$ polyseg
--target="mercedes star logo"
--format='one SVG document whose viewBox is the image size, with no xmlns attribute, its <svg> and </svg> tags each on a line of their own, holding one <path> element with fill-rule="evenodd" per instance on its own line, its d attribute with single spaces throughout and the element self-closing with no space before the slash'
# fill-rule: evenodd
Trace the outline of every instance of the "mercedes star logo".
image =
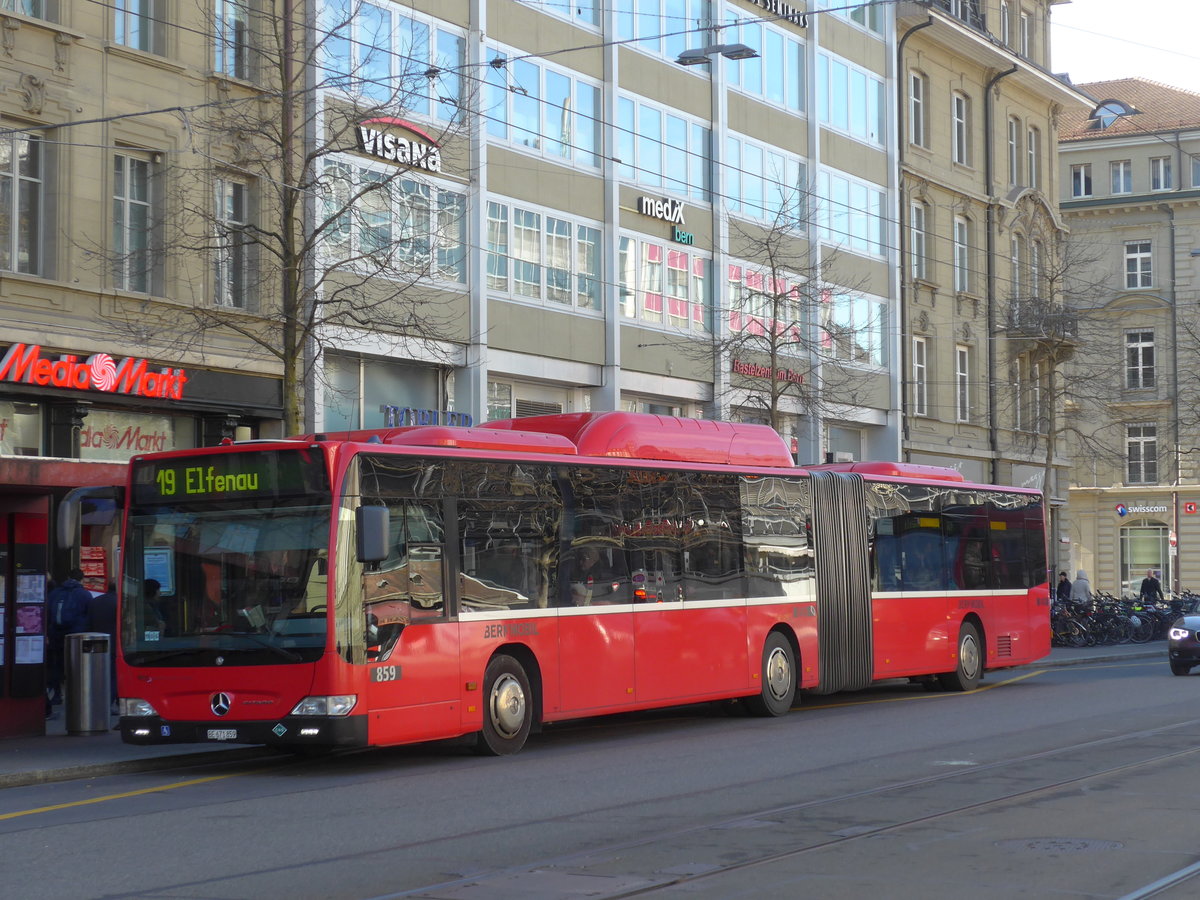
<svg viewBox="0 0 1200 900">
<path fill-rule="evenodd" d="M 232 701 L 229 695 L 222 692 L 213 695 L 211 699 L 211 709 L 216 716 L 226 716 L 230 710 Z"/>
</svg>

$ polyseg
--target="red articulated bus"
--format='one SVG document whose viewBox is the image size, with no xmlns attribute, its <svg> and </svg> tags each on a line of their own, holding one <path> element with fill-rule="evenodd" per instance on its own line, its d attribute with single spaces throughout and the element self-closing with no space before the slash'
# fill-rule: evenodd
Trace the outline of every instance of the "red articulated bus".
<svg viewBox="0 0 1200 900">
<path fill-rule="evenodd" d="M 533 417 L 466 428 L 423 426 L 317 435 L 139 456 L 131 461 L 123 545 L 118 672 L 122 738 L 129 743 L 228 742 L 267 744 L 299 752 L 398 744 L 473 735 L 482 753 L 513 754 L 540 725 L 578 717 L 734 698 L 761 715 L 782 716 L 804 690 L 829 693 L 902 676 L 961 691 L 975 687 L 985 670 L 1031 662 L 1049 652 L 1049 623 L 1042 497 L 1038 492 L 965 483 L 953 470 L 879 462 L 796 467 L 781 437 L 767 427 L 612 412 Z"/>
</svg>

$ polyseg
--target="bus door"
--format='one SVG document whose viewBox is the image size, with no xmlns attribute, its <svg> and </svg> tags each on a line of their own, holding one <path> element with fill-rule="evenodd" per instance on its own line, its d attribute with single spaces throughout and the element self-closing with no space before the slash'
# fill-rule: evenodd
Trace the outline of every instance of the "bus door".
<svg viewBox="0 0 1200 900">
<path fill-rule="evenodd" d="M 418 739 L 452 732 L 459 722 L 459 650 L 457 625 L 448 622 L 447 564 L 441 504 L 430 501 L 389 499 L 389 557 L 376 566 L 368 566 L 362 577 L 367 636 L 368 696 L 371 742 Z"/>
</svg>

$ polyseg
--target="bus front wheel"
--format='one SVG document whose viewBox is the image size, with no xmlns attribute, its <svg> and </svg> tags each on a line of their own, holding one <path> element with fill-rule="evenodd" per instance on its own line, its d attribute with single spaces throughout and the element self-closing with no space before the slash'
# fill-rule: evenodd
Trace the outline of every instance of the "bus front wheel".
<svg viewBox="0 0 1200 900">
<path fill-rule="evenodd" d="M 794 650 L 788 640 L 779 632 L 771 632 L 764 643 L 761 673 L 761 690 L 759 696 L 747 698 L 746 704 L 752 713 L 761 716 L 781 716 L 789 711 L 794 701 L 796 692 L 796 662 Z"/>
<path fill-rule="evenodd" d="M 484 697 L 483 726 L 477 738 L 476 749 L 480 754 L 501 756 L 516 753 L 524 746 L 532 726 L 532 697 L 529 679 L 521 664 L 512 656 L 498 655 L 489 662 L 484 677 Z"/>
<path fill-rule="evenodd" d="M 978 628 L 970 622 L 964 622 L 961 627 L 958 639 L 957 668 L 952 672 L 938 674 L 943 689 L 951 691 L 970 691 L 977 687 L 983 676 L 984 652 Z"/>
</svg>

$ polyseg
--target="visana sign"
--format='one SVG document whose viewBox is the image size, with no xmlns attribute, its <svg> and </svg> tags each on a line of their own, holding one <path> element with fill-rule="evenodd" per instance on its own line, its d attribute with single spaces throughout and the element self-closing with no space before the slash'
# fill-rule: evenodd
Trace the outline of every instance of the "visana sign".
<svg viewBox="0 0 1200 900">
<path fill-rule="evenodd" d="M 181 399 L 184 385 L 188 379 L 184 369 L 161 368 L 157 371 L 150 370 L 148 360 L 128 357 L 119 364 L 107 353 L 96 353 L 83 360 L 72 354 L 61 355 L 57 360 L 43 358 L 41 345 L 13 344 L 0 361 L 0 380 L 54 388 L 97 391 L 155 398 Z"/>
<path fill-rule="evenodd" d="M 434 138 L 413 124 L 394 118 L 377 118 L 362 122 L 354 129 L 359 152 L 387 161 L 422 168 L 432 172 L 442 172 L 442 163 L 439 146 Z M 395 133 L 397 129 L 407 133 L 412 137 Z"/>
</svg>

